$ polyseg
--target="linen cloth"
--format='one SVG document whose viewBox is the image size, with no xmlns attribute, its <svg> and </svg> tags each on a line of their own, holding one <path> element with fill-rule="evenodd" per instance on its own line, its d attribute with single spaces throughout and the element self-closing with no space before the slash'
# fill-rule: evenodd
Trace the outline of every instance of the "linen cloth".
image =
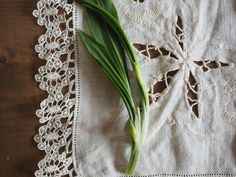
<svg viewBox="0 0 236 177">
<path fill-rule="evenodd" d="M 147 0 L 140 2 L 129 0 L 114 0 L 121 23 L 132 43 L 142 46 L 135 48 L 138 55 L 146 85 L 150 90 L 150 95 L 153 99 L 150 108 L 150 124 L 148 132 L 134 176 L 142 176 L 167 174 L 171 176 L 180 175 L 236 175 L 236 103 L 236 80 L 235 76 L 236 52 L 236 2 L 232 0 L 202 0 L 198 1 L 190 0 L 163 1 L 159 0 Z M 76 140 L 75 154 L 78 174 L 85 177 L 114 177 L 125 176 L 124 171 L 128 161 L 130 152 L 129 131 L 127 127 L 128 116 L 123 104 L 111 83 L 105 76 L 83 46 L 79 43 L 80 75 L 80 106 L 76 124 L 77 132 L 75 136 Z M 76 5 L 78 18 L 73 22 L 77 27 L 86 31 L 86 11 L 81 7 Z M 166 88 L 153 93 L 153 89 L 164 82 Z M 151 50 L 155 52 L 159 51 L 159 55 L 151 56 Z M 189 96 L 191 90 L 195 96 Z M 174 75 L 167 74 L 176 71 Z"/>
<path fill-rule="evenodd" d="M 236 176 L 236 67 L 236 0 L 113 0 L 117 9 L 121 23 L 134 47 L 138 57 L 146 86 L 149 90 L 150 106 L 150 118 L 149 129 L 135 173 L 135 177 L 170 176 Z M 77 28 L 87 30 L 87 22 L 84 8 L 78 5 L 78 1 L 62 0 L 39 0 L 33 14 L 37 19 L 38 24 L 45 27 L 44 33 L 39 38 L 35 49 L 40 59 L 44 60 L 45 64 L 40 66 L 35 78 L 39 85 L 48 95 L 41 103 L 36 113 L 41 124 L 38 133 L 35 137 L 39 149 L 45 152 L 45 156 L 38 164 L 38 169 L 35 173 L 35 177 L 59 177 L 63 176 L 74 177 L 125 177 L 124 171 L 129 159 L 130 151 L 130 143 L 128 123 L 128 115 L 124 105 L 111 83 L 101 71 L 96 63 L 87 52 L 76 33 Z"/>
</svg>

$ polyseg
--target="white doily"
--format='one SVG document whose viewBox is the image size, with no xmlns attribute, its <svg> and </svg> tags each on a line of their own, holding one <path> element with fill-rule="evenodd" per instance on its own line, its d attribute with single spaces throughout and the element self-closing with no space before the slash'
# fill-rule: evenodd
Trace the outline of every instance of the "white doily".
<svg viewBox="0 0 236 177">
<path fill-rule="evenodd" d="M 202 0 L 198 1 L 190 0 L 114 0 L 121 22 L 139 57 L 145 83 L 149 89 L 151 121 L 145 149 L 136 172 L 136 177 L 173 176 L 236 176 L 236 139 L 236 81 L 235 77 L 236 53 L 236 16 L 234 0 Z M 41 124 L 38 134 L 34 137 L 39 149 L 45 151 L 45 157 L 38 164 L 39 169 L 34 174 L 38 177 L 59 177 L 63 176 L 74 177 L 126 177 L 122 172 L 129 156 L 129 145 L 126 132 L 126 111 L 110 83 L 105 77 L 80 43 L 79 39 L 75 32 L 76 28 L 86 29 L 84 11 L 75 1 L 69 0 L 39 0 L 33 14 L 37 19 L 38 24 L 46 29 L 45 34 L 41 35 L 35 48 L 39 58 L 45 61 L 45 65 L 40 67 L 35 78 L 40 88 L 48 93 L 48 97 L 41 102 L 40 107 L 36 112 Z"/>
</svg>

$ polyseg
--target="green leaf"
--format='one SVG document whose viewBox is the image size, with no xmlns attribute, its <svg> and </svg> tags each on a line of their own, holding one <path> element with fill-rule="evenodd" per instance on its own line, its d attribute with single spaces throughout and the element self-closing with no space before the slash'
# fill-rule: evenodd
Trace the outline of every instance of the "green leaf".
<svg viewBox="0 0 236 177">
<path fill-rule="evenodd" d="M 122 75 L 125 79 L 127 83 L 128 81 L 128 77 L 127 79 L 126 71 L 125 56 L 124 51 L 122 47 L 119 42 L 119 41 L 116 40 L 117 38 L 116 34 L 114 34 L 104 21 L 103 22 L 99 16 L 91 11 L 92 10 L 88 10 L 88 20 L 89 26 L 91 33 L 92 37 L 98 42 L 105 47 L 106 50 L 110 53 L 112 57 L 110 61 L 111 65 L 119 70 L 120 75 Z"/>
<path fill-rule="evenodd" d="M 110 79 L 122 98 L 128 110 L 130 118 L 130 132 L 132 140 L 132 145 L 130 158 L 126 173 L 131 175 L 134 171 L 138 160 L 139 153 L 139 149 L 147 132 L 149 117 L 148 107 L 149 105 L 148 93 L 143 83 L 140 69 L 138 61 L 133 49 L 133 48 L 120 24 L 115 7 L 111 0 L 80 0 L 80 3 L 87 8 L 89 25 L 91 33 L 91 37 L 87 35 L 83 32 L 79 31 L 81 38 L 89 52 L 95 59 L 105 73 Z M 132 97 L 132 93 L 130 86 L 125 59 L 125 51 L 132 65 L 137 85 L 139 89 L 139 99 L 140 106 L 135 107 L 134 100 Z"/>
<path fill-rule="evenodd" d="M 95 12 L 102 17 L 105 22 L 109 25 L 109 27 L 113 29 L 123 46 L 132 64 L 135 75 L 137 82 L 137 83 L 141 96 L 140 95 L 141 102 L 143 109 L 146 109 L 146 106 L 147 108 L 149 103 L 147 91 L 143 83 L 142 76 L 141 78 L 141 73 L 137 58 L 129 41 L 127 37 L 118 20 L 111 15 L 107 10 L 102 7 L 98 6 L 93 0 L 80 0 L 80 3 L 84 5 L 86 7 L 94 12 Z M 144 114 L 144 112 L 141 113 Z M 142 116 L 145 117 L 145 115 Z"/>
<path fill-rule="evenodd" d="M 114 5 L 111 0 L 97 0 L 98 4 L 99 5 L 108 11 L 112 16 L 118 20 L 118 14 L 116 9 Z"/>
<path fill-rule="evenodd" d="M 92 0 L 80 0 L 81 5 L 82 4 L 89 9 L 101 16 L 113 30 L 115 32 L 122 43 L 124 48 L 126 49 L 127 54 L 128 54 L 131 61 L 132 62 L 137 62 L 137 60 L 132 47 L 130 44 L 128 39 L 125 33 L 119 23 L 118 19 L 117 19 L 111 14 L 110 14 L 108 10 L 102 7 L 97 4 Z"/>
<path fill-rule="evenodd" d="M 131 93 L 129 85 L 128 86 L 124 80 L 124 78 L 120 77 L 117 71 L 109 62 L 109 61 L 111 57 L 109 54 L 101 44 L 96 41 L 91 37 L 87 35 L 87 34 L 80 30 L 78 30 L 79 36 L 80 34 L 81 39 L 85 45 L 88 50 L 88 51 L 94 58 L 101 68 L 109 78 L 110 78 L 118 92 L 120 93 L 127 107 L 129 114 L 132 119 L 134 119 L 135 115 L 135 111 L 133 110 L 135 109 Z"/>
</svg>

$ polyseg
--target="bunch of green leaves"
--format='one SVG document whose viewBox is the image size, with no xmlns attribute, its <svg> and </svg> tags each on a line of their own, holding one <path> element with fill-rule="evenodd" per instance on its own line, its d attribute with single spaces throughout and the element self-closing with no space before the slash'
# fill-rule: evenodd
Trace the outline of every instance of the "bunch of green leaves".
<svg viewBox="0 0 236 177">
<path fill-rule="evenodd" d="M 87 14 L 89 30 L 90 30 L 90 35 L 78 29 L 80 37 L 88 51 L 93 57 L 107 76 L 112 82 L 125 104 L 130 118 L 130 131 L 132 143 L 131 153 L 129 162 L 127 166 L 126 173 L 130 175 L 134 172 L 138 160 L 140 149 L 147 131 L 149 118 L 148 107 L 149 106 L 148 99 L 148 94 L 143 83 L 138 61 L 133 49 L 133 48 L 120 24 L 117 12 L 115 7 L 111 0 L 79 0 L 80 4 L 87 7 Z M 133 71 L 136 79 L 136 83 L 139 91 L 138 105 L 135 104 L 129 80 L 129 76 L 127 70 L 126 54 L 128 57 L 129 61 L 132 65 Z"/>
</svg>

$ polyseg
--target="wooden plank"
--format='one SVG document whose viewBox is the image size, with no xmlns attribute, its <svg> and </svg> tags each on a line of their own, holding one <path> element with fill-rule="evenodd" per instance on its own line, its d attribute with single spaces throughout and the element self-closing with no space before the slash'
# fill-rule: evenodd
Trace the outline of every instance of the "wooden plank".
<svg viewBox="0 0 236 177">
<path fill-rule="evenodd" d="M 34 172 L 37 168 L 38 161 L 43 158 L 43 153 L 38 150 L 34 142 L 33 137 L 36 133 L 39 125 L 37 117 L 35 115 L 35 111 L 39 106 L 41 100 L 46 97 L 46 93 L 42 91 L 38 88 L 38 84 L 34 80 L 34 76 L 37 72 L 38 67 L 44 63 L 40 60 L 34 50 L 34 46 L 37 42 L 38 36 L 43 33 L 43 29 L 36 24 L 36 19 L 32 16 L 32 12 L 36 7 L 37 0 L 0 0 L 0 15 L 1 19 L 0 24 L 0 76 L 0 156 L 0 177 L 32 177 Z"/>
</svg>

